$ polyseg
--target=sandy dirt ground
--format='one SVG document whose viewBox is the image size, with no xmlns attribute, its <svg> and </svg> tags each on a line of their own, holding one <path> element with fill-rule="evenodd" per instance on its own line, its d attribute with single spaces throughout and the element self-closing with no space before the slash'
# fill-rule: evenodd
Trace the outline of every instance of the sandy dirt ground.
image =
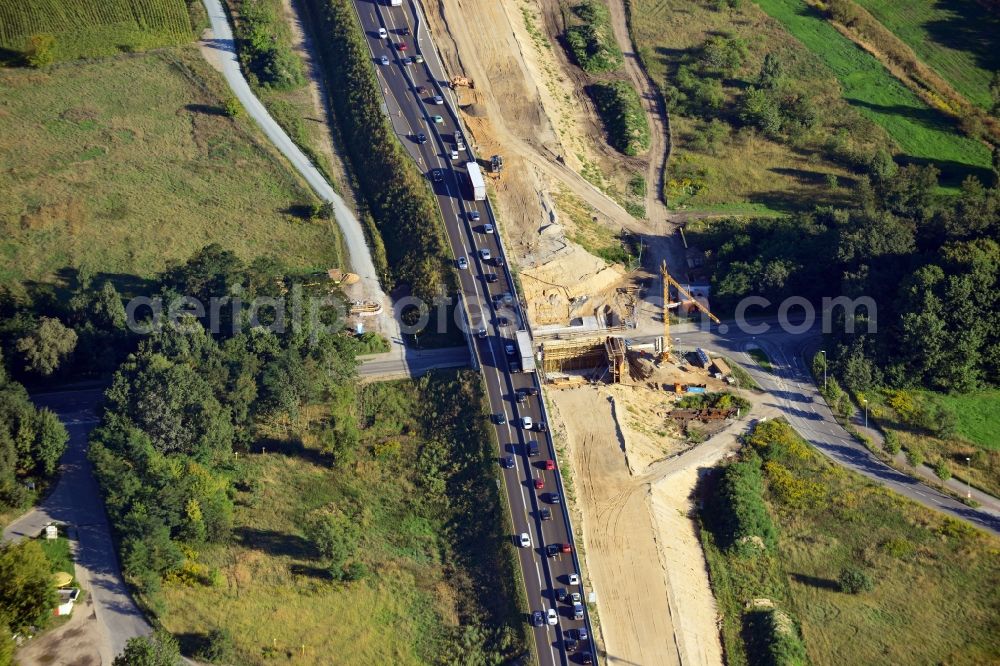
<svg viewBox="0 0 1000 666">
<path fill-rule="evenodd" d="M 456 90 L 458 104 L 479 154 L 486 158 L 494 153 L 504 155 L 505 171 L 495 186 L 508 248 L 519 258 L 558 249 L 566 243 L 559 233 L 543 233 L 546 227 L 558 222 L 558 214 L 548 194 L 560 183 L 590 205 L 613 230 L 641 225 L 622 208 L 568 165 L 577 151 L 568 138 L 569 150 L 560 135 L 576 136 L 574 114 L 563 113 L 576 105 L 571 96 L 568 108 L 564 97 L 573 90 L 559 86 L 566 75 L 541 58 L 543 53 L 557 47 L 535 47 L 526 27 L 522 8 L 537 15 L 540 11 L 527 0 L 507 0 L 491 3 L 440 0 L 423 5 L 431 32 L 449 76 L 465 75 L 475 81 L 475 89 L 461 88 Z"/>
<path fill-rule="evenodd" d="M 618 426 L 622 432 L 625 446 L 625 461 L 630 474 L 637 476 L 645 474 L 652 466 L 664 459 L 685 452 L 693 446 L 685 440 L 680 425 L 670 418 L 669 412 L 675 408 L 674 401 L 676 396 L 663 390 L 663 386 L 671 386 L 674 382 L 706 384 L 707 389 L 711 391 L 731 390 L 724 382 L 709 377 L 702 371 L 681 371 L 671 364 L 666 364 L 647 381 L 606 386 L 602 389 L 614 398 L 618 407 L 617 416 Z M 698 423 L 697 428 L 707 435 L 712 435 L 725 427 L 725 422 L 719 421 L 706 424 Z"/>
<path fill-rule="evenodd" d="M 550 391 L 557 434 L 566 444 L 566 457 L 572 469 L 574 491 L 571 500 L 575 521 L 582 527 L 585 574 L 597 596 L 599 635 L 608 664 L 655 666 L 674 664 L 722 664 L 722 653 L 717 626 L 717 613 L 699 540 L 689 515 L 692 505 L 691 494 L 700 472 L 736 448 L 736 435 L 745 427 L 742 422 L 731 423 L 723 432 L 686 453 L 647 466 L 642 474 L 632 475 L 625 460 L 628 439 L 619 424 L 621 405 L 606 388 L 587 387 Z"/>
<path fill-rule="evenodd" d="M 88 595 L 83 604 L 77 605 L 70 619 L 62 626 L 30 641 L 17 651 L 15 656 L 16 662 L 25 666 L 43 665 L 50 666 L 97 666 L 107 662 L 102 661 L 102 628 L 96 617 L 92 598 Z M 110 653 L 110 646 L 103 645 L 105 654 Z"/>
</svg>

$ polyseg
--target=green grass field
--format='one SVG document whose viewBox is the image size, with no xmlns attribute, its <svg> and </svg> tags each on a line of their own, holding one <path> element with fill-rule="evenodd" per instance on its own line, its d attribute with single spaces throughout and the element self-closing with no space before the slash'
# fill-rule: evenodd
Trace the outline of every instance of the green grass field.
<svg viewBox="0 0 1000 666">
<path fill-rule="evenodd" d="M 747 599 L 767 597 L 799 622 L 811 664 L 821 665 L 860 664 L 994 664 L 1000 655 L 1000 616 L 996 611 L 1000 574 L 1000 540 L 920 506 L 839 467 L 809 447 L 782 422 L 771 422 L 770 428 L 785 429 L 781 451 L 758 449 L 763 457 L 767 507 L 778 529 L 778 543 L 775 551 L 742 557 L 721 552 L 711 531 L 703 532 L 713 585 L 724 620 L 723 635 L 727 646 L 743 647 L 740 618 Z M 845 566 L 861 567 L 875 580 L 873 591 L 850 594 L 840 591 L 837 579 Z M 727 651 L 727 662 L 732 666 L 748 663 L 742 648 Z"/>
<path fill-rule="evenodd" d="M 910 0 L 904 3 L 896 0 L 855 0 L 912 49 L 920 59 L 936 71 L 974 104 L 988 110 L 992 104 L 989 88 L 992 72 L 1000 69 L 1000 18 L 974 0 Z"/>
<path fill-rule="evenodd" d="M 133 51 L 188 42 L 193 40 L 192 28 L 185 0 L 35 0 L 28 2 L 21 0 L 0 0 L 0 61 L 9 59 L 29 49 L 29 39 L 32 35 L 47 34 L 54 37 L 52 53 L 56 61 L 112 55 L 125 51 Z"/>
<path fill-rule="evenodd" d="M 1000 451 L 1000 390 L 990 390 L 962 395 L 946 395 L 934 393 L 923 393 L 924 397 L 945 407 L 957 416 L 957 432 L 969 441 L 986 450 Z"/>
<path fill-rule="evenodd" d="M 667 199 L 671 208 L 737 215 L 773 216 L 819 205 L 841 206 L 847 202 L 848 188 L 830 188 L 826 177 L 833 175 L 843 183 L 851 182 L 851 172 L 835 160 L 827 159 L 824 145 L 830 134 L 829 126 L 844 128 L 840 138 L 847 144 L 865 148 L 892 146 L 885 133 L 842 100 L 836 79 L 819 59 L 752 3 L 746 2 L 735 8 L 717 12 L 710 3 L 694 3 L 683 0 L 629 0 L 631 32 L 644 64 L 663 91 L 675 82 L 677 63 L 694 56 L 709 36 L 725 34 L 743 40 L 748 51 L 747 62 L 734 79 L 724 82 L 726 106 L 720 113 L 723 120 L 735 116 L 735 104 L 744 87 L 756 77 L 766 53 L 773 52 L 783 60 L 788 77 L 810 96 L 825 126 L 804 138 L 798 148 L 788 143 L 771 140 L 757 133 L 728 131 L 715 146 L 700 146 L 697 136 L 706 123 L 680 113 L 670 113 L 673 147 L 667 171 Z M 683 193 L 685 180 L 703 186 L 694 197 Z"/>
<path fill-rule="evenodd" d="M 505 663 L 504 655 L 485 656 L 498 633 L 505 636 L 507 656 L 519 649 L 523 619 L 516 609 L 513 550 L 499 502 L 494 447 L 487 439 L 478 376 L 470 371 L 435 374 L 418 380 L 366 385 L 359 389 L 355 406 L 359 439 L 356 450 L 347 445 L 335 460 L 321 445 L 319 431 L 331 411 L 323 404 L 304 408 L 300 421 L 265 428 L 252 456 L 240 456 L 245 478 L 257 479 L 253 488 L 237 492 L 232 540 L 202 548 L 198 563 L 217 573 L 213 585 L 165 582 L 166 609 L 161 621 L 189 650 L 213 628 L 224 627 L 234 636 L 239 664 L 367 665 L 372 664 Z M 369 575 L 350 582 L 332 580 L 303 532 L 303 518 L 309 511 L 334 507 L 354 516 L 360 526 L 358 547 L 351 559 L 364 565 Z"/>
<path fill-rule="evenodd" d="M 5 166 L 0 175 L 0 285 L 26 281 L 61 282 L 81 268 L 101 273 L 151 276 L 172 260 L 185 259 L 209 242 L 217 242 L 246 258 L 272 253 L 294 268 L 323 268 L 340 264 L 339 236 L 332 222 L 307 221 L 294 213 L 315 200 L 248 118 L 232 120 L 222 113 L 228 90 L 219 75 L 204 61 L 196 47 L 186 46 L 148 54 L 58 65 L 46 72 L 22 69 L 0 69 L 0 162 Z"/>
<path fill-rule="evenodd" d="M 950 119 L 925 104 L 896 79 L 873 57 L 860 49 L 800 0 L 757 0 L 757 4 L 766 12 L 785 26 L 790 33 L 821 58 L 842 83 L 844 98 L 853 106 L 884 128 L 897 143 L 906 157 L 923 162 L 932 162 L 938 165 L 947 184 L 956 185 L 967 175 L 975 174 L 984 182 L 989 182 L 990 152 L 982 144 L 960 135 Z"/>
<path fill-rule="evenodd" d="M 966 394 L 946 395 L 923 390 L 885 390 L 869 393 L 873 415 L 882 430 L 892 432 L 905 450 L 919 453 L 928 464 L 946 463 L 954 475 L 996 496 L 1000 496 L 1000 425 L 1000 390 L 987 390 Z M 934 434 L 924 423 L 926 414 L 933 413 L 936 409 L 943 409 L 954 417 L 954 432 Z"/>
</svg>

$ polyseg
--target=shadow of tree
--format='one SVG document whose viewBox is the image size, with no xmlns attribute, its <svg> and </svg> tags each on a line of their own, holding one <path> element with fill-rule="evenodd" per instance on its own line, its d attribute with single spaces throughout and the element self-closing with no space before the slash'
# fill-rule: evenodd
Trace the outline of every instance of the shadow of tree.
<svg viewBox="0 0 1000 666">
<path fill-rule="evenodd" d="M 185 105 L 185 109 L 193 113 L 197 113 L 214 116 L 223 116 L 227 115 L 224 108 L 216 105 L 202 104 L 194 103 Z"/>
<path fill-rule="evenodd" d="M 285 556 L 300 559 L 311 559 L 317 557 L 317 553 L 309 541 L 298 535 L 279 532 L 271 530 L 248 527 L 239 527 L 234 530 L 233 535 L 236 541 L 240 544 L 274 556 Z"/>
<path fill-rule="evenodd" d="M 978 2 L 967 2 L 963 0 L 936 0 L 935 9 L 947 11 L 949 15 L 947 19 L 926 22 L 923 26 L 934 41 L 953 50 L 966 52 L 973 55 L 978 66 L 988 71 L 1000 71 L 1000 50 L 997 46 L 996 37 L 1000 32 L 1000 19 Z"/>
<path fill-rule="evenodd" d="M 839 584 L 836 580 L 796 573 L 790 573 L 791 577 L 798 582 L 807 585 L 820 589 L 824 589 L 836 591 L 840 588 Z"/>
</svg>

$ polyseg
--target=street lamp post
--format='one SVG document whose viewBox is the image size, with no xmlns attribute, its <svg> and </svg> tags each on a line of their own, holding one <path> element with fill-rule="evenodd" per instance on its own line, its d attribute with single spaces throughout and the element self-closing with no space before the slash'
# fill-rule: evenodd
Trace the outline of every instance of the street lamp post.
<svg viewBox="0 0 1000 666">
<path fill-rule="evenodd" d="M 824 361 L 823 366 L 824 392 L 827 388 L 827 358 L 825 350 L 821 350 L 820 353 L 823 354 Z"/>
<path fill-rule="evenodd" d="M 868 400 L 863 398 L 865 410 L 864 426 L 867 430 L 868 424 Z"/>
<path fill-rule="evenodd" d="M 971 479 L 970 481 L 971 473 L 971 457 L 966 456 L 967 466 L 967 499 L 971 499 Z"/>
</svg>

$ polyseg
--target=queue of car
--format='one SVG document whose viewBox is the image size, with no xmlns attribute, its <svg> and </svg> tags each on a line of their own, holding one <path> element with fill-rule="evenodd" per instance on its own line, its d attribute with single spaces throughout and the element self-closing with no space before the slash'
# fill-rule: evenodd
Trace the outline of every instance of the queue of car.
<svg viewBox="0 0 1000 666">
<path fill-rule="evenodd" d="M 565 604 L 565 616 L 577 621 L 585 620 L 581 583 L 578 572 L 573 571 L 560 577 L 566 587 L 540 591 L 552 601 L 552 606 L 531 612 L 531 623 L 537 627 L 559 625 L 560 604 Z M 552 489 L 547 482 L 546 473 L 557 474 L 555 460 L 534 460 L 541 454 L 538 440 L 528 440 L 523 451 L 533 469 L 528 479 L 538 498 L 536 517 L 541 522 L 553 520 L 552 506 L 562 504 L 557 484 Z M 406 55 L 409 49 L 407 42 L 391 39 L 386 28 L 379 28 L 377 33 L 380 40 L 387 40 L 387 47 L 396 51 L 396 56 L 403 65 L 424 63 L 422 55 Z M 585 627 L 567 630 L 560 638 L 566 651 L 576 653 L 589 638 Z M 572 558 L 572 544 L 559 542 L 546 543 L 536 545 L 539 552 L 552 559 Z M 509 318 L 499 314 L 501 307 L 513 305 L 513 295 L 508 292 L 494 296 L 495 323 L 499 328 L 513 325 Z M 423 86 L 415 86 L 414 90 L 429 112 L 433 106 L 444 106 L 444 98 Z M 454 162 L 460 158 L 459 152 L 467 149 L 462 131 L 454 131 L 452 148 L 447 146 L 443 156 Z M 483 266 L 489 263 L 501 269 L 506 265 L 500 253 L 495 254 L 488 248 L 479 248 L 476 253 Z M 546 422 L 525 415 L 515 422 L 526 432 L 547 432 Z M 509 368 L 516 371 L 520 361 L 517 348 L 510 342 L 504 341 L 504 350 Z M 532 397 L 538 396 L 538 388 L 533 386 L 515 390 L 513 398 L 519 405 L 524 405 Z M 520 548 L 531 549 L 536 547 L 529 532 L 512 535 L 514 543 Z M 503 469 L 516 469 L 517 463 L 515 455 L 502 455 L 498 460 Z M 486 223 L 469 229 L 488 235 L 496 235 L 494 224 Z M 470 270 L 470 257 L 457 256 L 454 263 L 459 270 Z M 425 112 L 425 119 L 435 125 L 443 125 L 445 120 L 442 115 Z M 444 170 L 435 167 L 429 174 L 434 184 L 444 181 Z M 472 226 L 480 223 L 480 212 L 474 209 L 464 215 Z M 426 133 L 418 132 L 407 137 L 419 145 L 429 141 Z M 577 662 L 592 663 L 592 655 L 585 650 L 574 657 Z M 505 412 L 492 416 L 495 425 L 501 426 L 509 423 Z M 489 284 L 499 281 L 497 273 L 482 273 L 482 279 Z M 384 54 L 377 59 L 383 66 L 390 63 L 390 54 Z M 446 141 L 446 135 L 434 127 L 438 140 Z M 477 331 L 478 337 L 486 337 L 485 327 L 480 326 Z M 398 34 L 409 35 L 409 29 L 393 31 Z"/>
</svg>

